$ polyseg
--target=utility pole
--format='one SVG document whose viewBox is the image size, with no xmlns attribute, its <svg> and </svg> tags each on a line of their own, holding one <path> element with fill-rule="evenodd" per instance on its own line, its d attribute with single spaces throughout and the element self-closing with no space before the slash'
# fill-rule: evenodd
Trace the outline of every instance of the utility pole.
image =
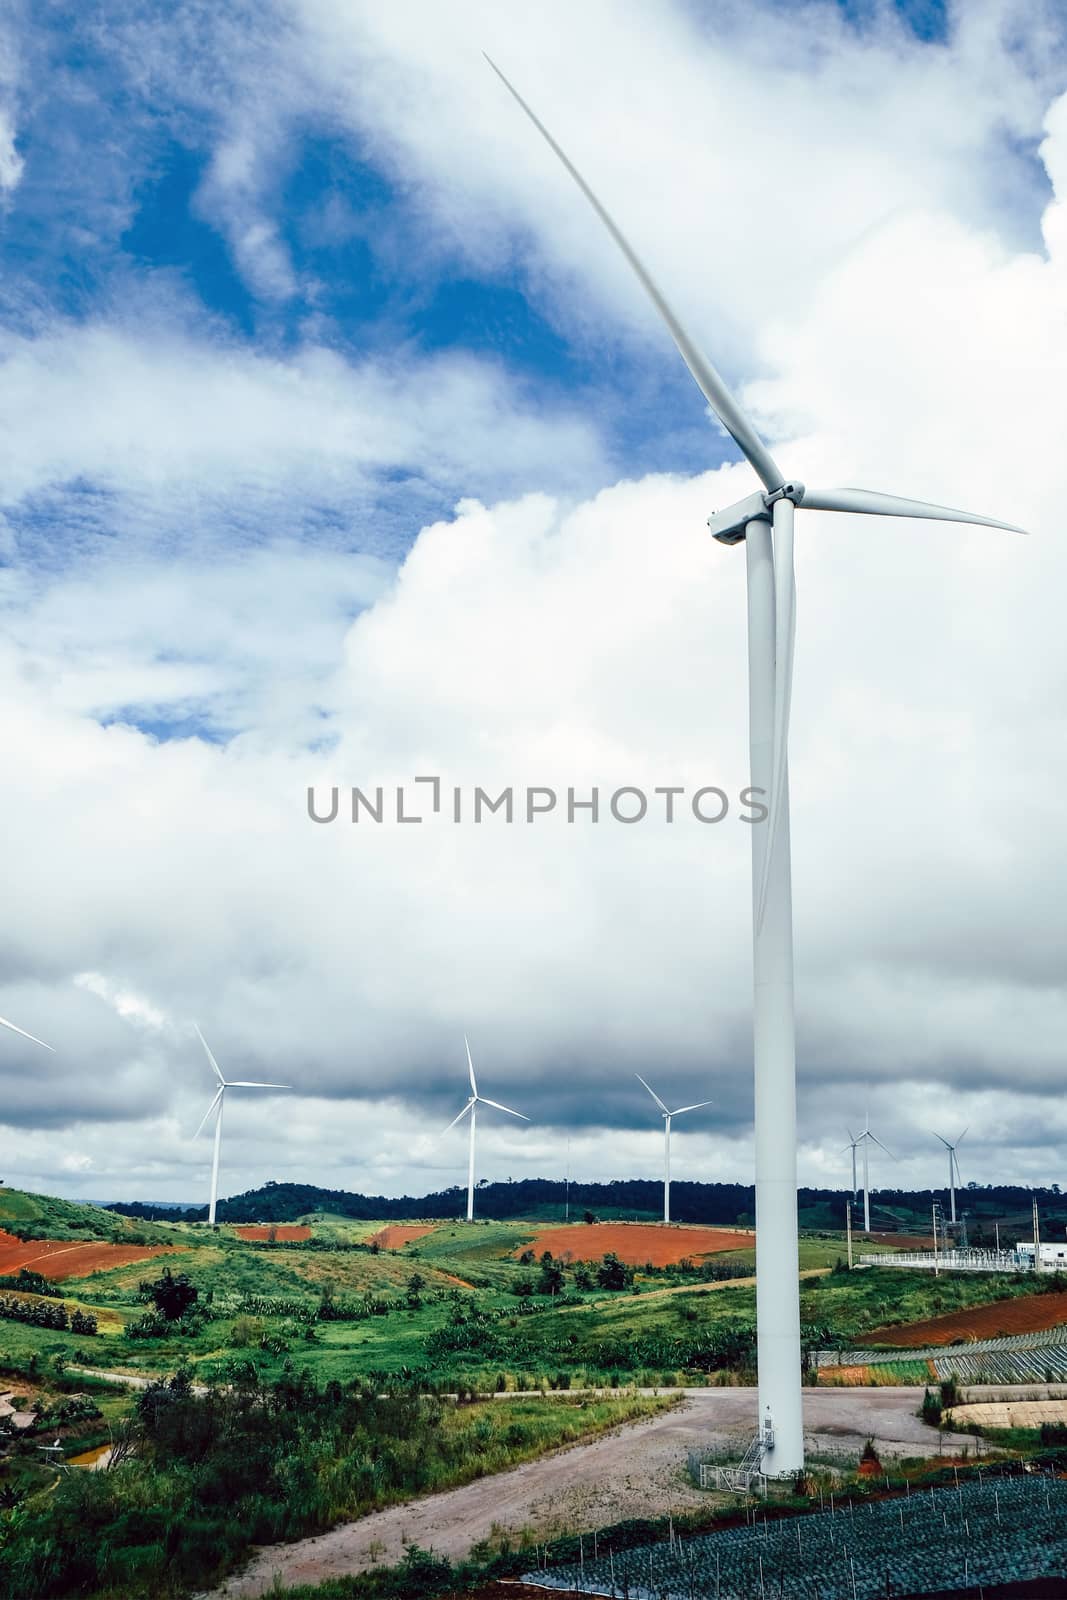
<svg viewBox="0 0 1067 1600">
<path fill-rule="evenodd" d="M 846 1202 L 847 1257 L 849 1271 L 851 1271 L 853 1267 L 852 1222 L 852 1206 L 850 1202 Z"/>
<path fill-rule="evenodd" d="M 999 1222 L 995 1222 L 995 1234 L 996 1250 L 999 1255 L 1000 1252 Z"/>
<path fill-rule="evenodd" d="M 1035 1194 L 1032 1201 L 1033 1217 L 1034 1259 L 1034 1269 L 1037 1273 L 1041 1270 L 1040 1261 L 1040 1244 L 1038 1202 Z"/>
<path fill-rule="evenodd" d="M 565 1192 L 565 1221 L 569 1223 L 569 1194 L 570 1178 L 571 1142 L 568 1137 L 567 1144 L 566 1179 Z"/>
<path fill-rule="evenodd" d="M 937 1211 L 938 1209 L 936 1201 L 932 1207 L 932 1219 L 934 1250 L 934 1267 L 935 1277 L 939 1277 L 938 1243 L 937 1220 Z"/>
</svg>

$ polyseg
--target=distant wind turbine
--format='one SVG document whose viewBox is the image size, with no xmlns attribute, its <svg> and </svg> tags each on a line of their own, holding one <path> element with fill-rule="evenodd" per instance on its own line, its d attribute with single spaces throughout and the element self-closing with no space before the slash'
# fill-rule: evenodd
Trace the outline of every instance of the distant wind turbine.
<svg viewBox="0 0 1067 1600">
<path fill-rule="evenodd" d="M 873 1133 L 869 1127 L 869 1114 L 865 1114 L 865 1126 L 855 1143 L 863 1145 L 862 1163 L 864 1210 L 864 1232 L 870 1234 L 870 1222 L 869 1158 L 869 1143 L 877 1144 L 891 1159 L 895 1159 L 887 1148 Z M 853 1149 L 853 1160 L 856 1153 Z"/>
<path fill-rule="evenodd" d="M 489 64 L 587 199 L 647 293 L 708 405 L 752 467 L 762 487 L 707 519 L 712 537 L 727 546 L 745 543 L 747 576 L 750 785 L 766 798 L 766 822 L 751 829 L 753 911 L 757 1357 L 763 1470 L 776 1477 L 801 1471 L 804 1461 L 796 1171 L 796 1078 L 788 755 L 795 633 L 794 523 L 796 509 L 977 524 L 1017 532 L 1024 531 L 989 517 L 857 488 L 818 489 L 786 477 L 719 373 L 692 339 L 622 231 L 552 135 L 494 62 Z M 787 205 L 734 232 L 724 247 L 756 257 L 787 247 L 793 220 Z"/>
<path fill-rule="evenodd" d="M 663 1220 L 665 1225 L 670 1223 L 670 1204 L 671 1158 L 670 1148 L 672 1118 L 687 1112 L 711 1105 L 712 1101 L 696 1103 L 674 1110 L 669 1110 L 656 1093 L 640 1074 L 635 1074 L 638 1080 L 651 1096 L 660 1109 L 664 1119 L 665 1150 L 664 1157 L 664 1213 Z"/>
<path fill-rule="evenodd" d="M 934 1136 L 945 1146 L 948 1152 L 949 1182 L 950 1214 L 950 1222 L 953 1226 L 957 1221 L 956 1213 L 956 1182 L 963 1186 L 956 1151 L 968 1131 L 966 1127 L 953 1144 L 935 1131 Z"/>
<path fill-rule="evenodd" d="M 465 1106 L 444 1131 L 446 1133 L 466 1116 L 470 1116 L 467 1216 L 467 1221 L 472 1223 L 474 1216 L 475 1158 L 476 1130 L 476 1108 L 479 1103 L 502 1111 L 519 1119 L 529 1121 L 525 1115 L 479 1094 L 469 1044 L 464 1035 L 468 1065 L 471 1094 Z"/>
<path fill-rule="evenodd" d="M 0 1025 L 10 1030 L 32 1042 L 54 1053 L 54 1047 L 48 1044 L 3 1018 L 0 1018 Z"/>
<path fill-rule="evenodd" d="M 218 1081 L 219 1086 L 194 1136 L 198 1137 L 213 1112 L 217 1110 L 215 1126 L 208 1224 L 215 1225 L 222 1127 L 225 1091 L 237 1088 L 287 1090 L 293 1086 L 271 1083 L 231 1080 L 225 1080 L 216 1060 L 198 1025 L 194 1022 L 194 1027 Z"/>
<path fill-rule="evenodd" d="M 857 1177 L 857 1148 L 861 1140 L 851 1134 L 851 1130 L 846 1129 L 850 1141 L 843 1149 L 841 1153 L 851 1150 L 852 1188 L 853 1204 L 856 1200 L 858 1190 Z"/>
</svg>

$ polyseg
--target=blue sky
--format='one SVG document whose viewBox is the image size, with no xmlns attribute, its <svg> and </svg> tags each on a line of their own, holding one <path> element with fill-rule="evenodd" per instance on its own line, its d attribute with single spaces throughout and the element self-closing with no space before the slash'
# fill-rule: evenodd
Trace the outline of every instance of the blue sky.
<svg viewBox="0 0 1067 1600">
<path fill-rule="evenodd" d="M 1067 177 L 1067 47 L 1062 7 L 1033 0 L 873 3 L 494 4 L 163 4 L 132 0 L 106 7 L 21 8 L 0 44 L 0 678 L 10 749 L 4 872 L 23 914 L 0 933 L 0 1012 L 62 1047 L 54 1074 L 0 1074 L 30 1175 L 93 1193 L 187 1194 L 202 1164 L 186 1140 L 200 1083 L 192 1015 L 242 1076 L 299 1080 L 283 1158 L 253 1107 L 232 1151 L 233 1185 L 320 1165 L 339 1181 L 386 1191 L 448 1182 L 456 1153 L 431 1144 L 456 1087 L 452 1046 L 468 1030 L 503 1098 L 527 1092 L 538 1132 L 499 1135 L 499 1171 L 553 1170 L 563 1106 L 587 1171 L 656 1170 L 632 1073 L 660 1063 L 670 1098 L 717 1101 L 713 1124 L 681 1141 L 724 1176 L 750 1171 L 745 840 L 662 831 L 585 835 L 308 835 L 307 782 L 378 783 L 436 769 L 462 783 L 744 781 L 742 558 L 707 541 L 704 518 L 753 487 L 601 228 L 480 59 L 483 46 L 511 73 L 614 211 L 791 472 L 968 505 L 1039 527 L 1057 498 Z M 924 1128 L 972 1112 L 974 1163 L 1006 1144 L 1014 1174 L 1055 1175 L 1067 940 L 1047 864 L 1067 852 L 1054 794 L 1065 664 L 1017 645 L 1019 614 L 1039 641 L 1058 629 L 1059 545 L 1035 537 L 1024 558 L 993 543 L 884 539 L 811 517 L 799 537 L 801 609 L 794 736 L 804 1178 L 834 1176 L 845 1099 L 925 1174 Z M 1036 806 L 1048 834 L 1040 851 L 1002 819 Z"/>
</svg>

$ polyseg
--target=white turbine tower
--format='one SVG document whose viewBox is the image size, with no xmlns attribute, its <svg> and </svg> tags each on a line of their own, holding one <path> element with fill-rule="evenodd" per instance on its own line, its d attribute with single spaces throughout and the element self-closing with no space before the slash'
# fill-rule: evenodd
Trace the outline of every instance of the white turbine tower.
<svg viewBox="0 0 1067 1600">
<path fill-rule="evenodd" d="M 840 1152 L 851 1151 L 852 1192 L 853 1204 L 856 1200 L 858 1188 L 857 1181 L 857 1148 L 862 1140 L 852 1135 L 850 1129 L 846 1129 L 850 1142 Z"/>
<path fill-rule="evenodd" d="M 871 1230 L 870 1225 L 869 1154 L 869 1145 L 873 1143 L 878 1145 L 891 1159 L 895 1158 L 869 1128 L 869 1115 L 867 1113 L 863 1130 L 855 1142 L 863 1146 L 862 1163 L 864 1207 L 864 1232 L 869 1234 Z"/>
<path fill-rule="evenodd" d="M 671 1130 L 672 1118 L 693 1110 L 711 1105 L 711 1101 L 697 1103 L 673 1110 L 669 1110 L 652 1088 L 640 1074 L 634 1073 L 638 1080 L 651 1096 L 662 1113 L 664 1120 L 665 1147 L 664 1156 L 664 1224 L 670 1224 L 671 1143 Z"/>
<path fill-rule="evenodd" d="M 222 1127 L 225 1094 L 228 1089 L 256 1089 L 287 1090 L 293 1086 L 271 1083 L 231 1080 L 225 1080 L 216 1060 L 198 1025 L 194 1022 L 194 1027 L 218 1081 L 218 1088 L 193 1138 L 198 1137 L 211 1115 L 217 1109 L 215 1125 L 208 1224 L 215 1225 Z"/>
<path fill-rule="evenodd" d="M 465 1106 L 444 1131 L 446 1133 L 469 1114 L 470 1119 L 469 1134 L 467 1221 L 472 1223 L 474 1214 L 476 1117 L 476 1109 L 479 1104 L 490 1106 L 522 1120 L 530 1121 L 525 1115 L 478 1094 L 477 1086 L 469 1044 L 465 1035 L 464 1039 L 467 1056 L 471 1094 Z"/>
<path fill-rule="evenodd" d="M 950 1225 L 956 1225 L 956 1187 L 957 1181 L 962 1187 L 962 1182 L 956 1150 L 968 1131 L 966 1127 L 953 1144 L 935 1131 L 934 1136 L 946 1147 L 948 1154 L 950 1212 Z"/>
<path fill-rule="evenodd" d="M 54 1047 L 48 1044 L 3 1018 L 0 1018 L 0 1025 L 30 1041 L 54 1053 Z"/>
<path fill-rule="evenodd" d="M 854 489 L 814 490 L 786 478 L 713 365 L 690 338 L 634 250 L 573 164 L 523 99 L 490 60 L 491 66 L 585 195 L 649 295 L 708 404 L 753 467 L 764 488 L 708 520 L 713 537 L 727 545 L 745 542 L 748 592 L 750 784 L 768 796 L 769 822 L 752 828 L 754 971 L 755 1161 L 757 1230 L 757 1345 L 763 1472 L 793 1474 L 803 1467 L 803 1442 L 796 1177 L 796 1094 L 791 887 L 787 757 L 795 626 L 793 541 L 795 508 L 968 522 L 1022 532 L 990 518 L 879 493 Z M 739 247 L 759 250 L 787 236 L 788 216 L 768 218 L 762 233 Z"/>
</svg>

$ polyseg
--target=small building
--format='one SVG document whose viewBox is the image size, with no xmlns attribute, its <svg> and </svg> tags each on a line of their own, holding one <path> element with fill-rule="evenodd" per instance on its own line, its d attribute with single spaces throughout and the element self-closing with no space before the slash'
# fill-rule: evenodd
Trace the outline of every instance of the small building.
<svg viewBox="0 0 1067 1600">
<path fill-rule="evenodd" d="M 1067 1271 L 1067 1240 L 1049 1242 L 1041 1241 L 1039 1245 L 1039 1254 L 1038 1271 Z M 1033 1269 L 1035 1248 L 1033 1241 L 1020 1240 L 1015 1247 L 1019 1255 L 1026 1258 L 1026 1265 Z"/>
</svg>

